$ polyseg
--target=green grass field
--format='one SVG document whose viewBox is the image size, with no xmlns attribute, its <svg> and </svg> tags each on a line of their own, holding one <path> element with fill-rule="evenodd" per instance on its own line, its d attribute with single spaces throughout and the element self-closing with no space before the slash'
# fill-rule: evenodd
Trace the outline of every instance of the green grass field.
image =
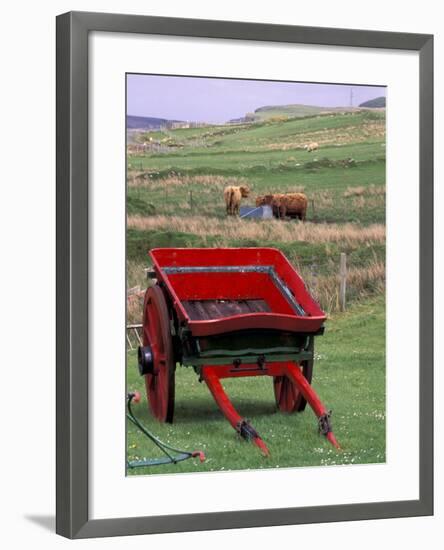
<svg viewBox="0 0 444 550">
<path fill-rule="evenodd" d="M 274 192 L 304 191 L 309 201 L 307 218 L 310 223 L 323 224 L 337 224 L 352 223 L 361 227 L 376 224 L 385 225 L 385 113 L 365 111 L 289 119 L 283 122 L 263 122 L 247 125 L 181 129 L 143 134 L 140 139 L 166 140 L 169 145 L 162 154 L 155 151 L 128 155 L 128 183 L 127 208 L 129 217 L 128 258 L 133 261 L 146 261 L 146 250 L 157 246 L 208 246 L 257 246 L 267 243 L 280 247 L 279 239 L 249 236 L 228 239 L 223 232 L 208 239 L 193 232 L 172 230 L 167 219 L 155 228 L 143 229 L 133 226 L 131 217 L 179 216 L 191 221 L 198 216 L 214 219 L 226 219 L 223 190 L 228 184 L 245 183 L 251 188 L 251 196 L 243 204 L 254 204 L 256 195 Z M 321 251 L 310 244 L 302 246 L 304 259 L 315 258 L 319 264 L 329 252 Z M 368 242 L 366 253 L 367 257 L 380 256 L 379 243 Z M 303 149 L 303 144 L 314 139 L 320 143 L 319 150 L 309 153 Z M 297 247 L 289 247 L 287 242 L 284 251 L 296 258 L 301 245 L 300 241 Z M 244 220 L 251 228 L 255 222 Z M 295 227 L 298 222 L 289 222 Z"/>
<path fill-rule="evenodd" d="M 272 456 L 265 458 L 253 444 L 245 442 L 235 432 L 219 411 L 204 383 L 199 383 L 193 369 L 181 367 L 176 368 L 176 404 L 174 424 L 160 424 L 149 414 L 143 379 L 138 374 L 135 352 L 129 352 L 127 366 L 127 390 L 139 390 L 142 395 L 141 403 L 132 407 L 139 419 L 156 435 L 173 446 L 185 450 L 203 450 L 208 458 L 203 464 L 196 458 L 173 465 L 166 465 L 128 470 L 129 474 L 158 474 L 180 472 L 217 471 L 224 470 L 373 463 L 385 462 L 385 311 L 383 298 L 376 298 L 354 306 L 347 312 L 332 316 L 328 321 L 325 335 L 317 338 L 315 344 L 316 357 L 313 380 L 313 386 L 327 406 L 333 410 L 333 429 L 343 450 L 337 452 L 317 431 L 317 420 L 308 406 L 304 412 L 290 415 L 278 412 L 275 405 L 271 377 L 259 377 L 224 380 L 224 387 L 240 414 L 248 418 L 269 447 Z M 129 460 L 159 457 L 161 452 L 129 422 L 127 445 Z"/>
<path fill-rule="evenodd" d="M 385 110 L 340 111 L 324 114 L 296 105 L 256 112 L 255 123 L 144 132 L 133 137 L 138 144 L 153 143 L 143 153 L 132 144 L 127 151 L 127 287 L 147 287 L 145 268 L 149 267 L 148 252 L 153 247 L 225 247 L 273 246 L 282 250 L 302 276 L 310 292 L 330 316 L 325 336 L 317 338 L 314 386 L 327 406 L 333 409 L 334 430 L 344 450 L 338 454 L 317 432 L 315 418 L 310 410 L 291 416 L 276 412 L 271 380 L 265 377 L 225 381 L 228 393 L 241 414 L 250 419 L 269 446 L 272 457 L 266 461 L 255 447 L 240 440 L 219 411 L 204 384 L 200 384 L 192 369 L 178 368 L 176 375 L 176 414 L 174 425 L 159 425 L 148 414 L 146 399 L 135 409 L 144 423 L 166 442 L 186 450 L 201 449 L 208 455 L 205 464 L 192 460 L 175 465 L 128 472 L 134 474 L 380 462 L 385 461 L 385 191 L 386 175 L 385 152 Z M 223 192 L 226 185 L 247 184 L 252 192 L 242 203 L 253 205 L 257 195 L 273 192 L 304 192 L 308 199 L 307 222 L 272 220 L 248 220 L 226 216 Z M 152 444 L 128 425 L 128 459 L 159 456 Z M 347 253 L 347 312 L 339 313 L 338 275 L 341 252 Z M 127 377 L 128 389 L 142 389 L 142 381 L 137 373 L 135 353 L 129 352 Z M 128 308 L 128 322 L 141 322 L 141 301 L 133 300 Z M 319 150 L 308 153 L 303 146 L 313 141 L 319 142 Z"/>
</svg>

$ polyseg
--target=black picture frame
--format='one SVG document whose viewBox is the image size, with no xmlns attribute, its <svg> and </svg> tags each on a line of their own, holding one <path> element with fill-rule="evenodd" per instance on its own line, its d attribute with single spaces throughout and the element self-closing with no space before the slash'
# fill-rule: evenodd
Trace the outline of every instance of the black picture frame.
<svg viewBox="0 0 444 550">
<path fill-rule="evenodd" d="M 56 533 L 70 538 L 79 538 L 252 527 L 429 515 L 433 514 L 433 35 L 276 25 L 252 23 L 155 17 L 100 13 L 70 12 L 57 17 L 57 79 L 57 122 L 56 129 L 57 155 L 56 178 L 57 235 L 56 358 L 57 362 L 56 383 L 56 454 Z M 419 83 L 420 105 L 420 259 L 420 355 L 420 415 L 419 500 L 240 511 L 110 519 L 90 520 L 88 510 L 88 182 L 88 34 L 93 31 L 263 41 L 419 51 L 420 69 Z"/>
</svg>

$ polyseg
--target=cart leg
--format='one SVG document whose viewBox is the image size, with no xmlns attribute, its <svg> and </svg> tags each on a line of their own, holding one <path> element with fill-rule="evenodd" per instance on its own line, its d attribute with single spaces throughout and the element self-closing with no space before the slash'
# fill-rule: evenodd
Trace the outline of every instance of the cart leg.
<svg viewBox="0 0 444 550">
<path fill-rule="evenodd" d="M 204 366 L 201 371 L 201 375 L 208 387 L 221 411 L 233 427 L 244 439 L 250 440 L 260 449 L 264 456 L 269 456 L 269 451 L 266 445 L 259 435 L 249 423 L 249 422 L 240 416 L 232 404 L 223 387 L 219 378 L 212 367 Z"/>
<path fill-rule="evenodd" d="M 298 365 L 289 361 L 285 366 L 286 374 L 296 385 L 319 419 L 319 425 L 321 433 L 323 433 L 331 444 L 338 449 L 341 449 L 332 431 L 329 419 L 329 413 L 321 401 L 316 393 L 303 375 Z"/>
</svg>

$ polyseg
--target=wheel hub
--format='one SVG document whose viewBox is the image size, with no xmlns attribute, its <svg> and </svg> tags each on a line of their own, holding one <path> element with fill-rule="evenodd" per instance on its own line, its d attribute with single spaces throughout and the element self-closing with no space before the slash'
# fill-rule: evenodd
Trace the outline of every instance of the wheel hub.
<svg viewBox="0 0 444 550">
<path fill-rule="evenodd" d="M 151 346 L 147 345 L 148 346 L 138 346 L 138 366 L 140 375 L 143 376 L 147 374 L 155 374 L 154 370 L 154 361 L 153 352 Z"/>
</svg>

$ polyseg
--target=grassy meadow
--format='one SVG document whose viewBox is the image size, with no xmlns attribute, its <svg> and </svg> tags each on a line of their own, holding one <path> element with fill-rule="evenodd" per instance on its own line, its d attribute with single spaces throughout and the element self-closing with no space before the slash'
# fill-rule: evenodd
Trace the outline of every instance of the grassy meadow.
<svg viewBox="0 0 444 550">
<path fill-rule="evenodd" d="M 329 316 L 325 335 L 315 340 L 316 359 L 313 384 L 333 414 L 334 430 L 344 450 L 339 454 L 317 435 L 315 418 L 309 408 L 302 414 L 289 416 L 276 412 L 271 380 L 265 377 L 223 382 L 234 404 L 252 423 L 270 447 L 272 458 L 267 462 L 254 447 L 241 441 L 219 412 L 208 391 L 190 369 L 178 368 L 176 372 L 176 411 L 174 425 L 160 425 L 148 416 L 145 392 L 136 413 L 161 438 L 183 449 L 202 448 L 208 456 L 204 464 L 191 460 L 176 465 L 133 471 L 128 473 L 160 473 L 230 469 L 380 462 L 385 461 L 385 301 L 385 109 L 354 109 L 321 113 L 316 110 L 302 110 L 296 116 L 290 109 L 267 109 L 257 114 L 254 122 L 134 133 L 127 157 L 127 287 L 147 288 L 145 269 L 149 267 L 147 251 L 154 247 L 272 246 L 282 250 L 299 271 L 311 292 Z M 253 205 L 256 195 L 272 192 L 305 192 L 309 202 L 306 224 L 298 221 L 241 219 L 226 216 L 223 191 L 226 185 L 248 184 L 252 194 L 241 203 Z M 157 456 L 155 448 L 129 424 L 128 431 L 128 458 Z M 339 259 L 341 252 L 347 253 L 347 311 L 339 312 Z M 144 381 L 137 375 L 135 352 L 128 352 L 127 379 L 129 389 L 141 389 Z M 136 298 L 128 302 L 128 322 L 141 322 L 141 300 Z M 313 141 L 319 142 L 319 149 L 308 154 L 303 145 Z"/>
<path fill-rule="evenodd" d="M 333 413 L 332 418 L 334 432 L 343 450 L 338 452 L 317 431 L 317 420 L 308 406 L 303 413 L 289 415 L 276 410 L 274 399 L 272 378 L 266 376 L 224 380 L 223 384 L 236 409 L 250 421 L 269 447 L 270 458 L 263 457 L 257 447 L 241 439 L 224 418 L 204 383 L 200 383 L 192 368 L 177 367 L 176 372 L 176 406 L 173 424 L 161 424 L 152 417 L 148 409 L 143 380 L 138 374 L 136 352 L 128 353 L 128 388 L 140 390 L 142 402 L 133 406 L 134 412 L 144 425 L 164 441 L 186 451 L 203 450 L 207 460 L 202 463 L 197 459 L 190 459 L 176 464 L 129 469 L 128 474 L 132 475 L 264 468 L 374 463 L 385 462 L 385 311 L 383 298 L 379 297 L 352 306 L 348 312 L 335 314 L 330 319 L 326 333 L 316 341 L 316 358 L 313 386 Z M 129 422 L 128 425 L 128 461 L 163 456 L 161 452 Z"/>
</svg>

